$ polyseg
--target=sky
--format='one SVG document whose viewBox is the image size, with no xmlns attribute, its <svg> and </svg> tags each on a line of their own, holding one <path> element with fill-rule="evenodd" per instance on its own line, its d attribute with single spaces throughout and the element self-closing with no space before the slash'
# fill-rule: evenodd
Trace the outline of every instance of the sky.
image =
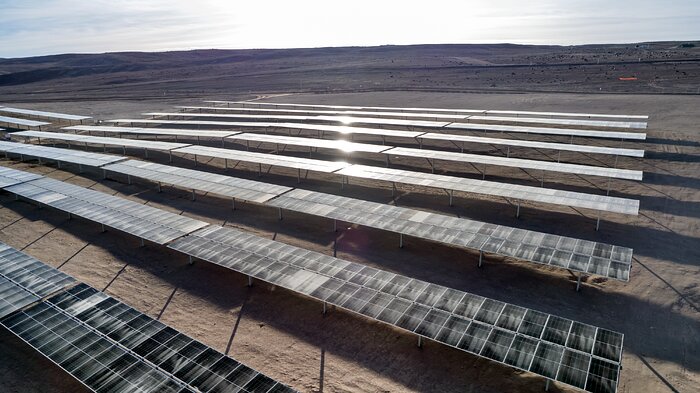
<svg viewBox="0 0 700 393">
<path fill-rule="evenodd" d="M 700 0 L 606 0 L 548 0 L 540 1 L 506 0 L 472 1 L 426 0 L 418 1 L 370 0 L 323 1 L 313 0 L 68 0 L 0 0 L 0 57 L 10 58 L 63 53 L 94 53 L 124 51 L 156 51 L 210 48 L 232 49 L 253 48 L 279 48 L 460 43 L 578 44 L 681 40 L 700 40 Z"/>
</svg>

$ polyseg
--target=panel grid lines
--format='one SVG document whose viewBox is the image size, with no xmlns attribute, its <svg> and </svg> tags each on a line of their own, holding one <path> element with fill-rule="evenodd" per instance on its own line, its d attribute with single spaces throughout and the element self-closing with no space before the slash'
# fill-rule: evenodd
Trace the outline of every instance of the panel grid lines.
<svg viewBox="0 0 700 393">
<path fill-rule="evenodd" d="M 481 356 L 486 344 L 491 336 L 497 352 L 507 354 L 509 349 L 498 343 L 508 339 L 539 340 L 512 330 L 504 329 L 490 322 L 479 322 L 473 318 L 482 315 L 487 316 L 495 305 L 498 312 L 495 317 L 487 317 L 484 321 L 496 321 L 505 311 L 507 304 L 479 297 L 479 308 L 468 314 L 454 314 L 461 308 L 457 303 L 454 309 L 442 310 L 429 303 L 423 303 L 417 298 L 430 287 L 436 292 L 445 293 L 446 288 L 369 268 L 375 278 L 360 285 L 352 284 L 354 278 L 367 269 L 361 265 L 290 246 L 228 228 L 211 226 L 179 239 L 168 247 L 188 255 L 214 263 L 270 283 L 390 324 L 402 329 Z M 442 325 L 440 331 L 427 335 L 419 328 L 430 323 L 429 317 L 446 312 L 451 320 L 468 322 L 461 338 L 457 341 L 445 342 L 440 332 L 446 328 L 447 320 Z M 602 358 L 550 342 L 550 347 L 560 353 L 566 349 L 587 357 L 599 359 L 607 364 L 619 365 L 616 360 Z M 473 295 L 453 290 L 461 300 Z M 395 287 L 388 284 L 398 278 L 400 285 Z M 534 371 L 514 364 L 506 364 L 529 371 Z M 370 285 L 371 281 L 382 280 L 379 285 Z M 364 297 L 360 303 L 353 297 Z M 561 364 L 555 362 L 556 368 Z M 548 342 L 541 338 L 540 342 Z"/>
<path fill-rule="evenodd" d="M 583 269 L 579 266 L 570 262 L 577 249 L 575 245 L 582 241 L 577 239 L 489 224 L 463 218 L 458 218 L 422 211 L 300 189 L 295 189 L 268 201 L 267 205 L 283 209 L 366 226 L 454 246 L 472 249 L 550 266 L 564 268 L 583 273 L 597 274 L 597 268 Z M 587 254 L 581 256 L 590 259 L 595 257 L 597 250 L 606 249 L 610 251 L 608 258 L 598 258 L 605 263 L 618 265 L 617 269 L 608 272 L 607 277 L 628 282 L 632 255 L 632 250 L 602 243 L 590 242 Z M 531 256 L 521 252 L 526 246 L 534 247 L 535 251 Z M 538 256 L 538 251 L 545 254 L 544 258 Z M 614 256 L 612 250 L 621 250 Z"/>
</svg>

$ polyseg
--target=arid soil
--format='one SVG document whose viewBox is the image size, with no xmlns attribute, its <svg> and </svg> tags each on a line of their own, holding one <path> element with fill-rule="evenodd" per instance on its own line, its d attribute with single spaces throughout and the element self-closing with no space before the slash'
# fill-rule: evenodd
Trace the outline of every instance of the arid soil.
<svg viewBox="0 0 700 393">
<path fill-rule="evenodd" d="M 645 148 L 645 159 L 621 159 L 619 167 L 644 169 L 644 182 L 613 182 L 611 195 L 641 199 L 640 216 L 604 215 L 600 232 L 594 231 L 595 212 L 527 205 L 516 220 L 513 206 L 501 200 L 460 196 L 451 209 L 444 194 L 405 186 L 393 201 L 388 187 L 364 181 L 341 190 L 335 177 L 310 174 L 298 187 L 417 208 L 524 228 L 600 241 L 634 248 L 635 255 L 629 284 L 588 277 L 581 292 L 574 291 L 575 279 L 566 272 L 491 257 L 483 269 L 477 268 L 475 253 L 412 239 L 399 250 L 397 235 L 345 225 L 338 236 L 338 257 L 608 328 L 626 334 L 619 392 L 695 392 L 700 384 L 700 167 L 699 98 L 687 96 L 551 94 L 480 94 L 397 92 L 278 96 L 269 101 L 370 105 L 510 109 L 647 114 L 652 115 L 647 143 L 584 141 L 593 144 Z M 41 209 L 6 194 L 0 196 L 0 239 L 94 286 L 301 391 L 314 392 L 537 392 L 543 390 L 544 380 L 430 341 L 418 350 L 415 336 L 337 309 L 323 316 L 320 303 L 261 283 L 247 289 L 244 276 L 199 261 L 190 267 L 184 257 L 154 244 L 139 248 L 137 239 L 114 231 L 100 233 L 98 225 L 80 220 L 67 221 L 65 215 L 47 208 Z M 117 176 L 104 180 L 96 173 L 77 174 L 77 170 L 57 170 L 56 166 L 6 160 L 1 165 L 32 171 L 207 221 L 242 228 L 276 240 L 331 254 L 335 237 L 330 221 L 289 213 L 279 222 L 271 209 L 245 204 L 232 213 L 228 200 L 202 195 L 193 203 L 187 191 L 168 188 L 158 194 L 151 183 L 128 184 Z M 7 332 L 0 333 L 0 391 L 16 392 L 81 391 L 78 385 Z M 90 101 L 34 103 L 21 106 L 93 115 L 103 119 L 168 108 L 172 104 L 198 103 L 194 99 L 159 101 Z M 607 182 L 563 175 L 549 175 L 545 186 L 603 194 Z M 489 179 L 535 184 L 533 179 L 522 171 L 489 169 Z M 197 168 L 257 179 L 252 167 L 241 166 L 225 172 L 219 159 Z M 276 169 L 262 177 L 263 181 L 296 186 L 295 174 Z M 563 154 L 564 161 L 603 165 L 612 163 L 609 157 Z M 440 163 L 439 171 L 477 178 L 475 169 Z M 418 160 L 396 160 L 397 167 L 428 169 L 427 164 Z M 542 152 L 518 149 L 517 157 L 543 159 Z M 192 159 L 179 156 L 173 164 L 192 168 Z M 559 384 L 550 391 L 575 391 Z M 150 159 L 165 163 L 167 157 L 155 154 Z M 477 148 L 473 151 L 498 153 L 492 148 Z M 234 93 L 225 98 L 252 98 Z M 144 160 L 140 151 L 129 153 Z"/>
</svg>

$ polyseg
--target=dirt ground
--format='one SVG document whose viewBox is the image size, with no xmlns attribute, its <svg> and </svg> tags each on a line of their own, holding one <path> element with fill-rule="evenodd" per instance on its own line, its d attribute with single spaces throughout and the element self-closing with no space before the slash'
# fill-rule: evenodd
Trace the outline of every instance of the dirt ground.
<svg viewBox="0 0 700 393">
<path fill-rule="evenodd" d="M 461 216 L 501 224 L 605 242 L 635 248 L 630 283 L 587 278 L 581 293 L 574 290 L 575 279 L 566 272 L 491 256 L 482 270 L 476 267 L 477 254 L 411 238 L 401 250 L 396 235 L 347 225 L 338 233 L 338 257 L 625 333 L 619 392 L 696 392 L 700 383 L 700 135 L 698 131 L 700 99 L 696 96 L 547 94 L 489 94 L 382 92 L 366 93 L 279 96 L 269 101 L 397 106 L 475 108 L 651 114 L 649 138 L 645 143 L 588 141 L 592 144 L 644 148 L 647 152 L 645 159 L 621 159 L 619 167 L 643 169 L 644 182 L 613 182 L 611 195 L 641 199 L 640 216 L 634 217 L 604 213 L 601 231 L 594 231 L 595 212 L 545 206 L 525 206 L 516 220 L 513 206 L 502 200 L 459 196 L 451 209 L 444 194 L 403 186 L 399 197 L 392 201 L 388 186 L 359 181 L 341 191 L 337 178 L 311 173 L 298 187 Z M 47 208 L 41 209 L 3 193 L 0 197 L 0 240 L 24 251 L 178 329 L 303 392 L 540 392 L 544 386 L 544 380 L 430 341 L 417 349 L 415 336 L 337 309 L 323 316 L 321 303 L 259 283 L 247 289 L 244 276 L 203 262 L 188 265 L 184 257 L 152 243 L 141 249 L 136 238 L 113 231 L 100 233 L 98 225 L 81 220 L 68 221 L 64 214 Z M 232 213 L 228 200 L 202 195 L 193 203 L 187 191 L 168 188 L 158 194 L 153 185 L 140 182 L 129 185 L 116 175 L 104 181 L 97 173 L 78 174 L 76 169 L 58 170 L 55 166 L 5 160 L 0 164 L 46 175 L 214 223 L 247 229 L 261 236 L 331 254 L 335 235 L 330 221 L 287 212 L 283 221 L 278 221 L 274 210 L 243 203 Z M 81 387 L 8 333 L 0 331 L 0 392 L 79 392 Z M 123 101 L 35 103 L 20 106 L 93 115 L 105 119 L 199 102 L 195 100 Z M 607 182 L 560 175 L 548 175 L 545 186 L 604 194 Z M 535 184 L 529 173 L 491 168 L 486 179 Z M 261 180 L 297 187 L 295 173 L 274 169 Z M 601 165 L 613 163 L 609 157 L 567 154 L 562 161 Z M 477 178 L 477 171 L 454 164 L 439 164 L 438 171 Z M 234 176 L 258 179 L 251 167 L 240 166 L 224 172 Z M 396 167 L 429 169 L 423 160 L 396 160 Z M 213 160 L 198 169 L 224 173 L 222 160 Z M 515 156 L 542 159 L 542 152 L 518 149 Z M 177 157 L 173 165 L 193 167 L 189 157 Z M 549 391 L 576 391 L 557 383 Z M 150 159 L 167 163 L 166 156 L 154 154 Z M 474 152 L 496 152 L 490 148 L 474 148 Z M 360 160 L 380 166 L 377 158 Z M 232 99 L 252 96 L 231 94 Z M 140 151 L 131 155 L 144 159 Z"/>
</svg>

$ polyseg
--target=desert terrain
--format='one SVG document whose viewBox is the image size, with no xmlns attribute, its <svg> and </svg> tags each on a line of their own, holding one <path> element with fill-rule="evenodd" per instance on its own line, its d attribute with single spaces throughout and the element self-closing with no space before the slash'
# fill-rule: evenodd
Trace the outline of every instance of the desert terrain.
<svg viewBox="0 0 700 393">
<path fill-rule="evenodd" d="M 0 60 L 0 104 L 93 116 L 97 119 L 140 116 L 142 112 L 172 109 L 173 105 L 199 105 L 203 99 L 259 99 L 276 102 L 352 105 L 495 109 L 651 115 L 645 143 L 591 140 L 585 143 L 645 149 L 644 159 L 621 158 L 618 167 L 644 170 L 643 182 L 613 181 L 611 195 L 641 200 L 639 217 L 603 213 L 601 231 L 595 232 L 595 212 L 524 204 L 520 218 L 514 218 L 514 207 L 502 200 L 456 194 L 454 206 L 449 208 L 444 194 L 402 185 L 395 199 L 387 187 L 373 182 L 355 182 L 343 189 L 327 175 L 310 174 L 297 186 L 295 172 L 274 169 L 258 180 L 597 241 L 634 248 L 630 283 L 585 277 L 582 292 L 575 292 L 575 277 L 563 271 L 491 256 L 481 270 L 477 265 L 478 254 L 410 238 L 400 250 L 397 235 L 344 224 L 336 235 L 330 221 L 287 212 L 281 222 L 273 209 L 242 203 L 232 212 L 228 200 L 202 194 L 193 202 L 188 191 L 169 188 L 158 194 L 154 185 L 138 181 L 130 185 L 116 175 L 103 180 L 100 174 L 4 159 L 1 165 L 42 174 L 217 224 L 237 227 L 280 241 L 331 255 L 337 241 L 337 257 L 625 333 L 619 392 L 695 392 L 700 384 L 700 118 L 700 97 L 692 90 L 700 85 L 698 47 L 682 48 L 680 43 L 656 43 L 647 45 L 572 47 L 479 46 L 471 49 L 440 46 L 416 47 L 413 55 L 406 47 L 318 49 L 295 54 L 242 51 L 224 56 L 223 52 L 190 53 L 186 66 L 161 68 L 172 59 L 143 54 L 119 54 Z M 323 315 L 321 303 L 260 283 L 248 289 L 245 276 L 200 261 L 191 266 L 183 256 L 151 243 L 141 248 L 137 239 L 115 231 L 100 233 L 99 225 L 80 220 L 68 221 L 64 214 L 1 194 L 0 240 L 44 261 L 302 392 L 540 392 L 544 386 L 543 379 L 430 341 L 417 349 L 416 337 L 344 311 L 333 310 Z M 0 392 L 81 392 L 83 387 L 4 330 L 0 334 Z M 548 176 L 545 186 L 605 195 L 607 181 L 561 174 Z M 257 180 L 256 167 L 243 165 L 225 171 L 223 161 L 212 159 L 197 168 Z M 533 185 L 533 179 L 521 170 L 490 169 L 486 179 Z M 562 161 L 594 165 L 612 165 L 612 158 L 570 153 L 562 155 Z M 453 163 L 440 163 L 436 172 L 478 178 L 476 170 Z M 430 170 L 425 161 L 395 159 L 394 167 Z M 520 158 L 549 159 L 545 153 L 519 148 L 513 153 Z M 177 157 L 172 165 L 193 168 L 192 159 Z M 167 154 L 151 154 L 149 160 L 167 164 Z M 621 82 L 617 76 L 637 75 L 639 83 Z M 474 148 L 470 152 L 498 153 L 493 147 Z M 381 165 L 381 161 L 358 157 L 355 162 Z M 577 391 L 556 383 L 549 391 Z M 144 159 L 141 151 L 128 151 L 129 155 Z M 301 149 L 288 148 L 287 154 L 303 154 Z M 318 152 L 314 158 L 335 157 Z"/>
</svg>

